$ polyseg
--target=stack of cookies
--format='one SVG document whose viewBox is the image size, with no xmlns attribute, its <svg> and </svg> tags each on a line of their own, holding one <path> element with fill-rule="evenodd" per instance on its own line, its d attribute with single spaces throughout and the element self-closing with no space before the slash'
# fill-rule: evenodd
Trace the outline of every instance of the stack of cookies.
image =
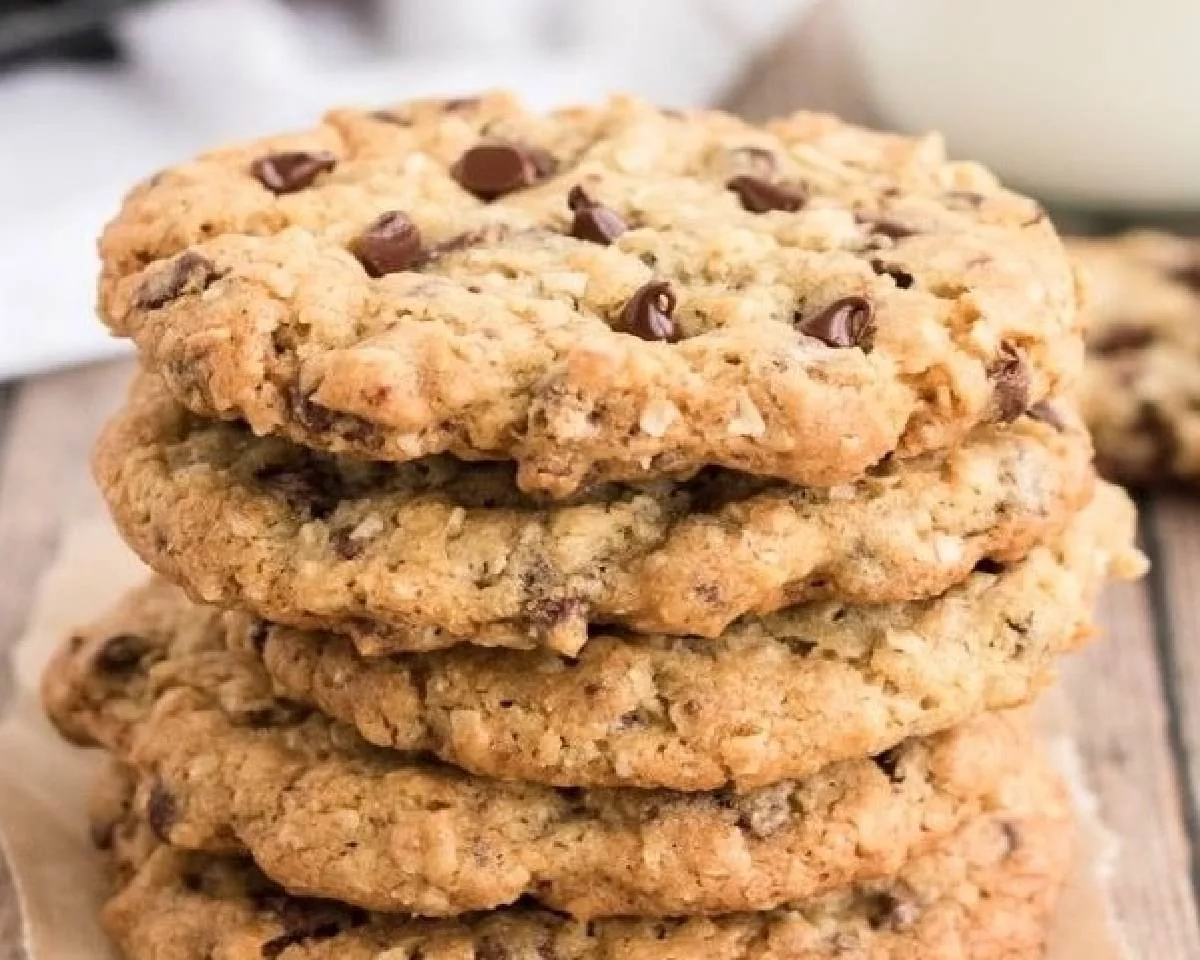
<svg viewBox="0 0 1200 960">
<path fill-rule="evenodd" d="M 101 318 L 138 347 L 143 371 L 96 449 L 95 472 L 120 532 L 158 576 L 66 643 L 44 682 L 49 711 L 64 734 L 116 757 L 96 795 L 94 838 L 111 855 L 117 886 L 104 922 L 130 960 L 645 960 L 1026 959 L 1039 956 L 1069 858 L 1070 817 L 1062 788 L 1033 744 L 1023 706 L 1051 681 L 1056 661 L 1092 636 L 1091 601 L 1104 578 L 1139 574 L 1130 502 L 1094 477 L 1088 436 L 1064 396 L 1080 370 L 1078 284 L 1044 212 L 975 165 L 947 162 L 938 139 L 905 140 L 804 113 L 759 128 L 718 112 L 667 112 L 629 99 L 535 116 L 502 94 L 330 114 L 317 129 L 220 150 L 160 173 L 135 189 L 102 238 Z"/>
</svg>

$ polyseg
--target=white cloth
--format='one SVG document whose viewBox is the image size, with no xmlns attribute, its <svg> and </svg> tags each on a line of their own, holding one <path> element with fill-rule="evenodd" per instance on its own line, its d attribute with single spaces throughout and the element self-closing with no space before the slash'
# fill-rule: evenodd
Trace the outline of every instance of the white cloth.
<svg viewBox="0 0 1200 960">
<path fill-rule="evenodd" d="M 329 103 L 374 103 L 416 95 L 510 87 L 538 106 L 597 98 L 612 89 L 630 90 L 668 105 L 703 105 L 734 79 L 742 65 L 808 5 L 808 0 L 421 0 L 287 4 L 279 0 L 168 0 L 125 16 L 117 25 L 131 60 L 121 70 L 36 66 L 0 77 L 0 211 L 0 379 L 122 350 L 94 319 L 95 236 L 130 183 L 213 142 L 307 124 Z"/>
</svg>

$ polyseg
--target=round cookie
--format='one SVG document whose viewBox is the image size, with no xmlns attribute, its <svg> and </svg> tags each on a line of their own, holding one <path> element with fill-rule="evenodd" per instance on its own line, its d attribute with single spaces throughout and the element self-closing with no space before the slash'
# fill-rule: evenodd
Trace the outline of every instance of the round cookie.
<svg viewBox="0 0 1200 960">
<path fill-rule="evenodd" d="M 952 447 L 979 423 L 1012 420 L 1035 402 L 1069 387 L 1082 361 L 1076 281 L 1052 226 L 1038 204 L 1005 190 L 979 165 L 947 161 L 941 140 L 879 134 L 806 112 L 759 127 L 715 111 L 675 113 L 625 98 L 538 116 L 502 94 L 466 101 L 406 103 L 380 112 L 335 111 L 313 130 L 220 149 L 156 174 L 133 191 L 101 240 L 100 314 L 113 331 L 136 341 L 143 360 L 197 414 L 246 419 L 257 432 L 372 459 L 407 460 L 435 453 L 518 462 L 520 487 L 566 496 L 590 481 L 685 474 L 710 464 L 821 487 L 852 481 L 890 452 L 905 456 Z"/>
<path fill-rule="evenodd" d="M 205 602 L 246 608 L 275 622 L 347 632 L 366 654 L 434 649 L 467 640 L 484 646 L 539 647 L 575 654 L 586 641 L 589 623 L 613 623 L 640 631 L 715 637 L 741 614 L 769 612 L 816 596 L 878 603 L 936 595 L 965 577 L 981 559 L 1010 562 L 1058 531 L 1090 495 L 1093 479 L 1087 435 L 1064 407 L 1043 406 L 1010 425 L 983 428 L 954 452 L 885 463 L 856 484 L 812 490 L 711 469 L 688 481 L 599 487 L 572 500 L 550 502 L 519 493 L 509 464 L 465 464 L 444 456 L 402 464 L 376 464 L 313 452 L 280 439 L 259 439 L 239 425 L 199 419 L 183 410 L 153 377 L 137 383 L 127 406 L 105 430 L 95 455 L 96 476 L 122 534 L 146 562 Z"/>
<path fill-rule="evenodd" d="M 964 825 L 956 834 L 906 863 L 895 877 L 869 881 L 792 908 L 765 913 L 668 920 L 617 919 L 580 922 L 526 905 L 447 920 L 421 920 L 375 914 L 329 902 L 290 896 L 246 861 L 156 846 L 146 827 L 122 809 L 97 820 L 94 832 L 111 852 L 124 882 L 104 908 L 103 925 L 128 960 L 431 960 L 833 960 L 850 956 L 875 960 L 1040 960 L 1054 903 L 1070 865 L 1071 821 L 1063 793 L 1041 764 L 1034 763 L 1028 773 L 1015 775 L 1001 807 Z"/>
<path fill-rule="evenodd" d="M 1090 276 L 1092 295 L 1088 310 L 1088 360 L 1080 392 L 1081 404 L 1096 441 L 1099 467 L 1112 478 L 1137 485 L 1200 480 L 1200 241 L 1140 230 L 1113 239 L 1071 240 L 1069 253 Z"/>
<path fill-rule="evenodd" d="M 716 640 L 614 633 L 593 637 L 576 662 L 547 651 L 488 650 L 466 644 L 433 653 L 364 659 L 339 635 L 287 628 L 190 602 L 178 589 L 159 579 L 128 596 L 106 628 L 111 635 L 147 637 L 184 656 L 229 645 L 260 656 L 279 693 L 355 727 L 367 741 L 401 751 L 426 751 L 479 775 L 568 786 L 626 786 L 697 791 L 734 784 L 743 789 L 814 774 L 829 763 L 883 752 L 909 736 L 932 734 L 986 710 L 1015 706 L 1030 699 L 1050 681 L 1056 659 L 1092 636 L 1090 604 L 1105 574 L 1128 576 L 1140 572 L 1142 558 L 1132 549 L 1133 509 L 1122 492 L 1105 484 L 1056 544 L 1035 548 L 1025 559 L 1005 568 L 980 570 L 936 600 L 868 606 L 814 603 L 734 625 Z"/>
<path fill-rule="evenodd" d="M 366 745 L 348 728 L 271 695 L 269 681 L 254 657 L 215 647 L 199 633 L 192 651 L 163 647 L 157 637 L 122 634 L 120 614 L 67 642 L 44 679 L 47 709 L 63 733 L 78 742 L 102 745 L 142 776 L 137 805 L 160 836 L 173 845 L 218 853 L 249 853 L 266 874 L 293 892 L 328 897 L 376 910 L 443 917 L 508 904 L 524 896 L 575 916 L 675 916 L 763 910 L 816 897 L 855 883 L 896 873 L 908 859 L 998 802 L 1010 776 L 1028 764 L 1029 727 L 1021 715 L 987 714 L 941 735 L 912 739 L 881 755 L 834 764 L 808 779 L 787 781 L 739 794 L 731 790 L 693 794 L 635 790 L 565 790 L 472 777 L 455 769 Z"/>
</svg>

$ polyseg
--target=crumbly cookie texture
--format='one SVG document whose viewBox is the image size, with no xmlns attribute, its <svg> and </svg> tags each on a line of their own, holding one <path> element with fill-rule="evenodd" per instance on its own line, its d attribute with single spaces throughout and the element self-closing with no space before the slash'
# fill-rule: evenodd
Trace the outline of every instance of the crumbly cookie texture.
<svg viewBox="0 0 1200 960">
<path fill-rule="evenodd" d="M 832 762 L 881 753 L 909 736 L 933 734 L 986 710 L 1025 703 L 1051 680 L 1056 659 L 1092 637 L 1090 603 L 1105 574 L 1128 576 L 1140 572 L 1142 557 L 1131 548 L 1134 510 L 1123 493 L 1106 485 L 1055 546 L 1040 547 L 1011 567 L 980 570 L 939 599 L 917 603 L 858 606 L 819 602 L 735 625 L 718 640 L 624 634 L 596 635 L 575 662 L 547 651 L 496 651 L 465 645 L 434 653 L 363 659 L 348 640 L 333 634 L 297 630 L 191 603 L 180 590 L 158 579 L 129 595 L 93 642 L 100 648 L 114 637 L 148 637 L 170 657 L 196 659 L 229 646 L 261 658 L 280 696 L 315 706 L 377 745 L 405 751 L 426 751 L 477 774 L 563 786 L 626 786 L 697 791 L 733 784 L 745 789 L 814 774 Z"/>
<path fill-rule="evenodd" d="M 1002 804 L 907 863 L 895 877 L 866 881 L 788 909 L 693 919 L 576 921 L 532 906 L 518 906 L 446 920 L 423 920 L 369 913 L 337 903 L 291 896 L 244 859 L 224 858 L 161 846 L 127 805 L 104 806 L 92 831 L 115 863 L 121 886 L 103 910 L 104 926 L 128 960 L 604 960 L 833 960 L 850 956 L 867 960 L 1033 960 L 1041 958 L 1051 911 L 1070 864 L 1071 821 L 1061 788 L 1040 767 L 1011 781 Z"/>
<path fill-rule="evenodd" d="M 211 852 L 249 852 L 265 873 L 295 893 L 328 897 L 376 910 L 443 917 L 511 903 L 525 895 L 577 917 L 693 915 L 762 910 L 815 897 L 860 881 L 894 875 L 906 860 L 997 803 L 1010 778 L 1029 763 L 1029 727 L 1021 714 L 989 714 L 931 738 L 909 740 L 882 755 L 834 764 L 813 776 L 741 793 L 730 790 L 692 794 L 637 790 L 568 790 L 476 778 L 451 767 L 368 746 L 348 728 L 272 695 L 269 679 L 255 657 L 212 647 L 202 629 L 190 654 L 150 636 L 114 633 L 112 620 L 68 640 L 44 679 L 47 710 L 64 734 L 77 742 L 102 745 L 140 772 L 139 807 L 162 838 L 177 846 Z"/>
<path fill-rule="evenodd" d="M 1014 561 L 1061 528 L 1090 495 L 1094 481 L 1087 435 L 1065 405 L 1044 406 L 1010 425 L 984 427 L 954 452 L 886 463 L 854 485 L 808 490 L 715 469 L 689 480 L 599 487 L 572 500 L 547 502 L 518 492 L 510 464 L 465 464 L 445 456 L 401 464 L 377 464 L 314 452 L 278 438 L 258 438 L 239 425 L 199 419 L 179 406 L 153 377 L 137 383 L 127 405 L 103 434 L 95 456 L 96 475 L 121 532 L 146 562 L 205 602 L 247 608 L 273 621 L 348 633 L 366 654 L 433 649 L 467 641 L 486 646 L 541 647 L 575 654 L 587 640 L 589 623 L 613 623 L 641 631 L 714 637 L 741 614 L 769 612 L 816 596 L 874 603 L 935 595 L 966 577 L 979 560 Z"/>
<path fill-rule="evenodd" d="M 1200 240 L 1180 238 L 1157 232 L 1139 231 L 1111 239 L 1070 241 L 1070 253 L 1091 278 L 1093 294 L 1088 310 L 1088 362 L 1082 382 L 1081 404 L 1097 444 L 1098 464 L 1106 474 L 1127 483 L 1145 484 L 1200 481 Z"/>
<path fill-rule="evenodd" d="M 814 486 L 850 482 L 891 451 L 906 456 L 954 445 L 976 424 L 1014 418 L 1034 402 L 1066 388 L 1082 364 L 1076 280 L 1045 212 L 975 164 L 948 162 L 940 138 L 904 139 L 805 112 L 759 127 L 718 112 L 669 113 L 626 97 L 538 116 L 499 93 L 465 101 L 404 103 L 382 112 L 334 111 L 315 129 L 217 150 L 155 175 L 132 192 L 101 238 L 100 314 L 113 331 L 136 341 L 146 366 L 162 374 L 175 394 L 198 414 L 246 419 L 257 432 L 373 459 L 407 460 L 435 453 L 518 461 L 520 486 L 565 496 L 588 481 L 683 474 L 710 463 Z"/>
</svg>

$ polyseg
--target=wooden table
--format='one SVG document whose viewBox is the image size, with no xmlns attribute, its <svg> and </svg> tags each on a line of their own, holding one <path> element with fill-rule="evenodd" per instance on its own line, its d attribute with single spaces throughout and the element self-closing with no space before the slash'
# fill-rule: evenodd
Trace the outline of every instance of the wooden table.
<svg viewBox="0 0 1200 960">
<path fill-rule="evenodd" d="M 1107 637 L 1067 665 L 1063 677 L 1075 705 L 1076 732 L 1091 783 L 1100 797 L 1103 818 L 1124 840 L 1114 882 L 1115 899 L 1136 957 L 1151 960 L 1196 960 L 1200 955 L 1195 895 L 1200 866 L 1195 854 L 1200 831 L 1200 502 L 1171 496 L 1143 502 L 1142 541 L 1155 566 L 1147 582 L 1111 588 L 1102 605 Z M 0 541 L 6 572 L 0 583 L 0 650 L 9 646 L 20 633 L 34 586 L 69 524 L 101 509 L 87 470 L 88 449 L 101 421 L 119 404 L 130 367 L 125 363 L 108 363 L 40 377 L 0 389 Z M 19 925 L 7 874 L 0 876 L 0 960 L 20 958 Z M 11 686 L 6 668 L 0 681 L 0 703 Z"/>
</svg>

